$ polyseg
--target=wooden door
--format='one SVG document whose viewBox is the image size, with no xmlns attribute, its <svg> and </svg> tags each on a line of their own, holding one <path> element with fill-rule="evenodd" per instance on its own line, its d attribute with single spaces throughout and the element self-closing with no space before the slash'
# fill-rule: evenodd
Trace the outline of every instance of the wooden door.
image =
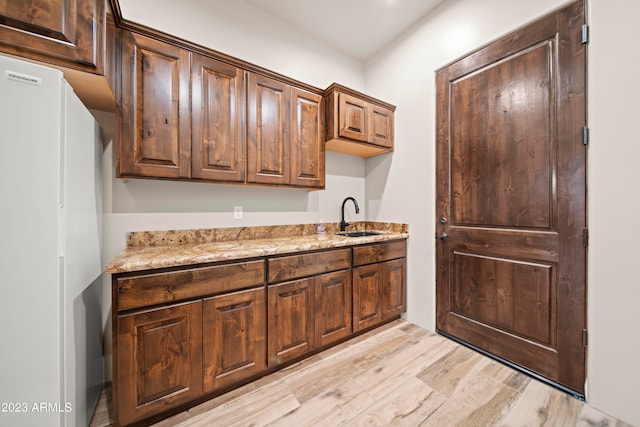
<svg viewBox="0 0 640 427">
<path fill-rule="evenodd" d="M 382 272 L 381 271 L 382 283 L 382 316 L 383 320 L 397 317 L 406 311 L 406 258 L 386 262 L 381 264 Z"/>
<path fill-rule="evenodd" d="M 209 392 L 236 383 L 260 372 L 266 368 L 266 333 L 265 292 L 264 287 L 221 295 L 204 300 L 203 305 L 203 392 Z"/>
<path fill-rule="evenodd" d="M 314 292 L 313 279 L 304 279 L 275 285 L 268 286 L 268 367 L 275 366 L 308 352 L 315 348 L 314 337 Z"/>
<path fill-rule="evenodd" d="M 585 92 L 586 76 L 585 45 L 581 44 L 581 27 L 585 21 L 582 2 L 577 2 L 493 43 L 438 71 L 437 78 L 437 219 L 437 329 L 580 394 L 584 393 L 585 368 L 586 230 L 585 148 L 581 132 L 586 123 Z"/>
<path fill-rule="evenodd" d="M 135 176 L 169 178 L 190 178 L 191 164 L 190 153 L 191 147 L 190 140 L 189 97 L 190 75 L 189 52 L 181 48 L 130 32 L 122 31 L 121 36 L 122 59 L 121 104 L 119 119 L 121 126 L 120 151 L 118 173 L 120 177 Z"/>
<path fill-rule="evenodd" d="M 202 392 L 202 301 L 195 301 L 117 317 L 117 344 L 115 357 L 117 390 L 115 390 L 118 425 L 125 425 L 143 419 L 197 398 Z"/>
<path fill-rule="evenodd" d="M 252 183 L 275 184 L 289 184 L 290 155 L 289 151 L 290 135 L 290 106 L 291 86 L 273 79 L 251 73 L 249 73 L 248 82 L 248 119 L 247 123 L 248 141 L 247 152 L 248 160 L 247 181 Z"/>
<path fill-rule="evenodd" d="M 103 73 L 103 60 L 102 49 L 104 49 L 105 1 L 85 0 L 48 0 L 8 1 L 0 1 L 0 51 L 78 69 L 85 72 Z"/>
<path fill-rule="evenodd" d="M 344 270 L 325 274 L 315 277 L 315 345 L 320 346 L 329 344 L 347 336 L 352 333 L 352 289 L 351 270 Z"/>
<path fill-rule="evenodd" d="M 241 69 L 201 55 L 192 54 L 192 100 L 192 178 L 218 181 L 245 182 L 246 151 L 244 74 Z"/>
<path fill-rule="evenodd" d="M 370 264 L 353 269 L 353 328 L 354 332 L 370 327 L 382 322 L 382 293 L 381 288 L 382 282 L 380 264 Z"/>
<path fill-rule="evenodd" d="M 292 104 L 291 125 L 291 184 L 311 188 L 324 188 L 325 182 L 324 112 L 324 107 L 321 96 L 296 88 L 292 88 L 291 93 Z"/>
<path fill-rule="evenodd" d="M 344 93 L 339 93 L 339 136 L 350 139 L 363 142 L 368 142 L 369 138 L 368 129 L 368 106 L 366 102 L 358 98 Z"/>
</svg>

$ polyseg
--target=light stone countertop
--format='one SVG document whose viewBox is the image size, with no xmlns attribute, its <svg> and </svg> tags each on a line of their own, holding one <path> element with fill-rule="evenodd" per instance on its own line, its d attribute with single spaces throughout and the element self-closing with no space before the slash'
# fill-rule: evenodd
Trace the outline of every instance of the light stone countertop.
<svg viewBox="0 0 640 427">
<path fill-rule="evenodd" d="M 121 273 L 249 258 L 260 257 L 351 246 L 392 240 L 405 239 L 409 237 L 407 226 L 403 224 L 375 223 L 368 222 L 353 224 L 347 231 L 373 230 L 382 234 L 359 237 L 347 237 L 334 234 L 337 229 L 333 224 L 328 224 L 326 234 L 307 234 L 313 225 L 301 226 L 248 227 L 234 229 L 218 229 L 130 233 L 128 237 L 128 248 L 111 261 L 106 269 L 106 273 Z M 213 238 L 214 233 L 225 236 Z"/>
</svg>

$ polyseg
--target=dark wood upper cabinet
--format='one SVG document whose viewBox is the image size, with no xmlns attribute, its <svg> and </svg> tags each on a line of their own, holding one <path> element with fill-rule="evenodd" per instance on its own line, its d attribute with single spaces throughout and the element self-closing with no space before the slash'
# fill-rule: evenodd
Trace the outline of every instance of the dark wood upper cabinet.
<svg viewBox="0 0 640 427">
<path fill-rule="evenodd" d="M 366 101 L 345 93 L 340 93 L 338 96 L 338 136 L 341 137 L 363 142 L 369 142 L 368 127 L 368 107 Z"/>
<path fill-rule="evenodd" d="M 191 76 L 192 106 L 191 110 L 192 126 L 192 178 L 220 181 L 245 182 L 246 153 L 245 110 L 245 83 L 243 70 L 233 66 L 199 54 L 193 54 Z"/>
<path fill-rule="evenodd" d="M 395 106 L 376 99 L 337 84 L 332 84 L 325 92 L 326 126 L 326 150 L 339 152 L 367 157 L 393 151 L 394 147 L 394 116 Z"/>
<path fill-rule="evenodd" d="M 36 0 L 22 1 L 9 0 L 0 2 L 0 52 L 7 53 L 43 63 L 61 69 L 77 95 L 88 107 L 108 111 L 115 111 L 115 38 L 116 28 L 108 0 Z"/>
<path fill-rule="evenodd" d="M 291 93 L 292 105 L 291 122 L 291 168 L 290 175 L 292 185 L 305 187 L 325 188 L 325 171 L 324 116 L 325 118 L 323 100 L 320 95 L 293 87 Z"/>
<path fill-rule="evenodd" d="M 104 45 L 105 1 L 87 0 L 31 0 L 27 1 L 0 1 L 0 50 L 42 61 L 70 67 L 90 72 L 101 72 L 104 65 L 102 51 Z"/>
<path fill-rule="evenodd" d="M 248 156 L 248 174 L 247 181 L 251 183 L 274 184 L 285 185 L 289 183 L 290 158 L 290 110 L 291 88 L 288 84 L 260 75 L 249 73 L 248 84 L 248 120 L 247 124 L 248 140 L 247 152 Z"/>
<path fill-rule="evenodd" d="M 394 147 L 394 111 L 385 107 L 373 104 L 369 104 L 369 141 L 376 145 L 388 148 L 392 150 Z"/>
<path fill-rule="evenodd" d="M 121 81 L 117 162 L 117 176 L 123 178 L 153 178 L 294 187 L 313 189 L 325 188 L 324 113 L 322 96 L 278 79 L 250 72 L 225 60 L 131 31 L 121 29 Z"/>
<path fill-rule="evenodd" d="M 119 119 L 120 126 L 119 157 L 117 175 L 122 177 L 189 178 L 191 173 L 191 157 L 189 100 L 190 60 L 189 52 L 173 45 L 144 36 L 126 31 L 121 31 L 122 88 L 120 100 Z"/>
</svg>

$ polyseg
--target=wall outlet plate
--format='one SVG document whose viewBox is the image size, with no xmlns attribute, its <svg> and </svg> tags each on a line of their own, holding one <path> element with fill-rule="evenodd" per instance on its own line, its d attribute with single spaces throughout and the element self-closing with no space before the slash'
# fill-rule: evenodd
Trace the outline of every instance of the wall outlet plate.
<svg viewBox="0 0 640 427">
<path fill-rule="evenodd" d="M 243 210 L 242 206 L 234 206 L 233 209 L 233 217 L 235 220 L 239 220 L 243 218 Z"/>
</svg>

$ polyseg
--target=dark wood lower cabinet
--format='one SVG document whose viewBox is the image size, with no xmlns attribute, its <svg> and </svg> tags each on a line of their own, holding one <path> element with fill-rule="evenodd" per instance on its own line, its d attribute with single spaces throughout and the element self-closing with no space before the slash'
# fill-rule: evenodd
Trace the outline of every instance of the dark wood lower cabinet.
<svg viewBox="0 0 640 427">
<path fill-rule="evenodd" d="M 354 321 L 353 326 L 355 332 L 361 330 L 382 322 L 382 288 L 381 273 L 378 263 L 359 267 L 353 270 L 353 276 L 354 288 L 353 293 Z"/>
<path fill-rule="evenodd" d="M 382 319 L 385 320 L 399 316 L 406 311 L 406 258 L 394 260 L 382 263 Z"/>
<path fill-rule="evenodd" d="M 116 376 L 115 381 L 117 417 L 119 424 L 124 425 L 139 421 L 199 397 L 202 392 L 202 301 L 196 301 L 124 315 L 117 318 L 117 331 Z"/>
<path fill-rule="evenodd" d="M 203 321 L 202 325 L 203 345 L 203 392 L 207 393 L 230 385 L 252 376 L 266 369 L 266 357 L 265 289 L 261 288 L 225 294 L 205 299 L 203 303 Z"/>
<path fill-rule="evenodd" d="M 406 245 L 404 240 L 297 254 L 144 272 L 115 274 L 113 278 L 114 396 L 116 425 L 145 423 L 224 391 L 283 365 L 350 337 L 355 332 L 374 327 L 400 315 L 406 308 Z"/>
<path fill-rule="evenodd" d="M 268 286 L 268 366 L 275 366 L 306 353 L 310 352 L 315 347 L 314 338 L 314 279 L 303 279 L 270 286 Z"/>
<path fill-rule="evenodd" d="M 366 246 L 354 250 L 354 264 L 364 264 L 373 260 L 373 264 L 362 265 L 353 269 L 353 307 L 354 313 L 353 328 L 354 332 L 368 328 L 395 317 L 406 311 L 406 241 Z"/>
<path fill-rule="evenodd" d="M 346 337 L 352 333 L 352 290 L 351 269 L 324 274 L 315 278 L 315 341 L 317 346 L 324 346 Z"/>
<path fill-rule="evenodd" d="M 313 277 L 269 286 L 268 295 L 269 306 L 268 313 L 268 366 L 275 366 L 310 352 L 319 347 L 325 346 L 346 337 L 352 333 L 352 306 L 351 269 L 318 275 Z"/>
</svg>

